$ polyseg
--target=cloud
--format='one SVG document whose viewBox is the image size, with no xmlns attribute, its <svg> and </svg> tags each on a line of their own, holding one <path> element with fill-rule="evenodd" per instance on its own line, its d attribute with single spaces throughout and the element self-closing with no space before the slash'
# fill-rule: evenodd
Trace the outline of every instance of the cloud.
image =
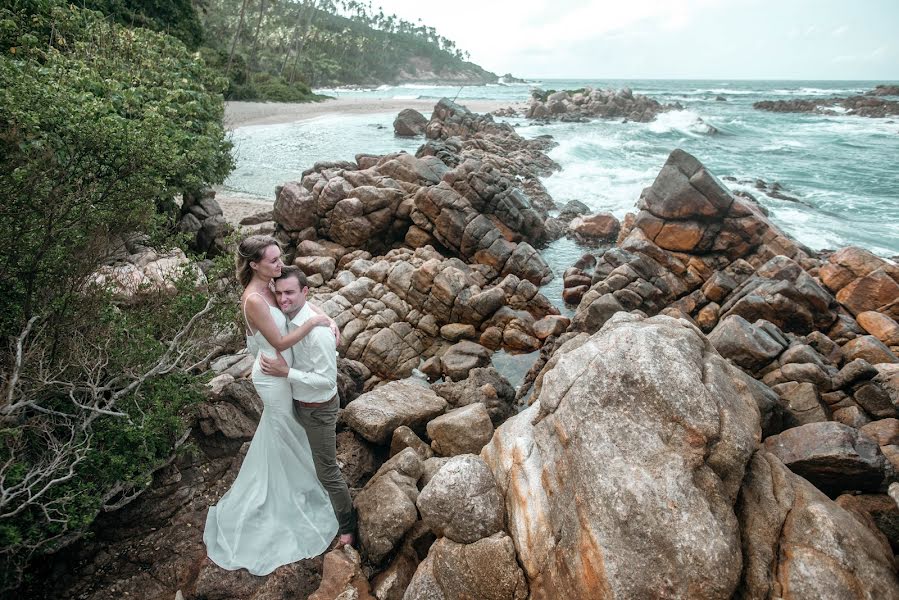
<svg viewBox="0 0 899 600">
<path fill-rule="evenodd" d="M 844 25 L 834 29 L 830 34 L 834 37 L 840 37 L 844 35 L 848 30 L 848 26 Z"/>
</svg>

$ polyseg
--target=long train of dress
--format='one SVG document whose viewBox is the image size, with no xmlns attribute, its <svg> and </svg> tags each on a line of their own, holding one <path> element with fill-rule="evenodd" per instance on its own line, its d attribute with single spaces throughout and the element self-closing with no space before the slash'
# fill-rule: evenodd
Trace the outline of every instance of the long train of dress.
<svg viewBox="0 0 899 600">
<path fill-rule="evenodd" d="M 209 508 L 203 537 L 209 558 L 220 567 L 230 570 L 245 568 L 254 575 L 267 575 L 282 565 L 318 555 L 325 551 L 338 531 L 338 525 L 329 497 L 317 478 L 306 433 L 294 416 L 290 385 L 287 379 L 265 375 L 259 368 L 259 356 L 262 352 L 274 357 L 275 349 L 257 332 L 248 337 L 248 347 L 257 357 L 252 373 L 252 382 L 264 405 L 260 421 L 235 481 L 218 504 Z M 272 316 L 282 333 L 286 333 L 286 319 L 281 311 L 270 306 Z M 292 356 L 289 350 L 282 353 L 290 365 Z"/>
</svg>

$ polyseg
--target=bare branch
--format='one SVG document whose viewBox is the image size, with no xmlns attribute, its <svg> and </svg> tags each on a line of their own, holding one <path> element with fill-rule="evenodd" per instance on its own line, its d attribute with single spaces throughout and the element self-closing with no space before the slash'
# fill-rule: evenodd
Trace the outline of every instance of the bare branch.
<svg viewBox="0 0 899 600">
<path fill-rule="evenodd" d="M 24 329 L 16 341 L 16 356 L 12 372 L 6 383 L 6 402 L 0 411 L 4 414 L 9 414 L 18 408 L 13 404 L 13 399 L 20 375 L 23 363 L 23 351 L 24 341 L 30 333 L 32 328 L 38 317 L 35 315 L 29 319 Z"/>
</svg>

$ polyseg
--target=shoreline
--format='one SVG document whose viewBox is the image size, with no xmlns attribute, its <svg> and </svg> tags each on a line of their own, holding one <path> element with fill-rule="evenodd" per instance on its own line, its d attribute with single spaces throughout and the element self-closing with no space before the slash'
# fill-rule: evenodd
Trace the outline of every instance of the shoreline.
<svg viewBox="0 0 899 600">
<path fill-rule="evenodd" d="M 414 108 L 429 118 L 437 99 L 354 98 L 336 98 L 319 102 L 299 103 L 225 101 L 224 123 L 227 130 L 250 126 L 281 124 L 306 121 L 319 117 L 341 115 L 359 115 L 392 112 L 398 113 L 403 109 Z M 486 100 L 464 100 L 459 102 L 475 113 L 484 113 L 510 106 L 509 102 Z"/>
<path fill-rule="evenodd" d="M 432 99 L 357 98 L 336 98 L 319 102 L 299 103 L 226 101 L 224 118 L 225 128 L 231 131 L 241 127 L 297 123 L 330 116 L 375 114 L 391 112 L 397 113 L 406 108 L 416 109 L 428 118 L 438 100 Z M 216 198 L 222 208 L 226 221 L 237 227 L 241 219 L 259 212 L 273 209 L 274 197 L 269 199 L 229 193 L 220 186 L 215 186 Z M 510 106 L 508 102 L 485 100 L 467 100 L 463 104 L 474 112 L 481 114 Z"/>
</svg>

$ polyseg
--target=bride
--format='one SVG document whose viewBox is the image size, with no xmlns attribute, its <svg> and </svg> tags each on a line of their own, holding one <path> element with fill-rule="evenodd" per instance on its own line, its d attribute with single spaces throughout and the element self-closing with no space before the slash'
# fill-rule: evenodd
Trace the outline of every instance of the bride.
<svg viewBox="0 0 899 600">
<path fill-rule="evenodd" d="M 252 370 L 253 384 L 263 403 L 264 409 L 248 451 L 234 483 L 217 504 L 209 508 L 203 537 L 209 558 L 220 567 L 230 570 L 245 568 L 254 575 L 267 575 L 280 566 L 320 554 L 327 549 L 339 528 L 329 497 L 317 478 L 306 433 L 294 415 L 289 379 L 266 375 L 260 370 L 259 357 L 263 353 L 273 358 L 278 351 L 290 365 L 292 361 L 291 348 L 315 326 L 327 326 L 331 323 L 326 315 L 318 315 L 287 334 L 286 317 L 278 308 L 270 284 L 281 272 L 281 251 L 277 241 L 269 236 L 253 235 L 243 240 L 238 250 L 236 275 L 245 289 L 241 299 L 246 324 L 248 350 L 257 357 Z"/>
</svg>

